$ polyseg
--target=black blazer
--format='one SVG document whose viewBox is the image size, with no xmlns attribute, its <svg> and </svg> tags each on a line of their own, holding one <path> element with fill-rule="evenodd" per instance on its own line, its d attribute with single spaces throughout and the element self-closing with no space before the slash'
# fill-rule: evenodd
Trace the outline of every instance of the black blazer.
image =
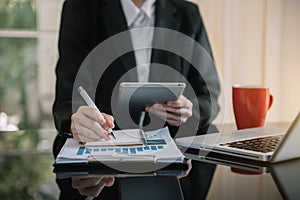
<svg viewBox="0 0 300 200">
<path fill-rule="evenodd" d="M 80 66 L 89 53 L 99 44 L 105 40 L 118 33 L 128 30 L 126 19 L 119 0 L 66 0 L 63 7 L 59 39 L 59 58 L 56 69 L 56 76 L 57 76 L 55 101 L 53 107 L 53 112 L 56 128 L 61 132 L 69 131 L 70 123 L 70 118 L 72 114 L 72 91 L 75 79 Z M 201 129 L 208 126 L 216 116 L 219 110 L 217 101 L 220 91 L 216 69 L 213 63 L 206 62 L 201 55 L 195 55 L 192 45 L 189 50 L 190 54 L 198 65 L 194 67 L 185 59 L 173 53 L 164 50 L 154 49 L 152 51 L 151 63 L 157 63 L 169 66 L 182 75 L 190 84 L 184 95 L 192 101 L 195 108 L 201 110 L 193 113 L 194 116 L 184 125 L 191 129 Z M 212 53 L 203 23 L 197 6 L 189 2 L 181 0 L 157 0 L 156 5 L 156 19 L 155 26 L 174 30 L 189 36 L 200 44 L 209 58 L 212 59 Z M 132 51 L 115 60 L 105 71 L 97 86 L 95 101 L 100 110 L 105 113 L 112 114 L 111 101 L 112 92 L 115 86 L 119 83 L 122 76 L 136 65 L 134 54 Z M 183 81 L 168 73 L 152 70 L 150 73 L 150 81 Z M 155 35 L 154 41 L 164 42 L 167 45 L 176 43 L 173 38 L 161 38 Z M 132 81 L 137 81 L 137 77 L 131 76 L 121 80 Z M 196 98 L 192 98 L 187 91 L 194 91 Z M 131 44 L 130 36 L 124 43 Z M 118 53 L 117 46 L 120 44 L 115 44 L 116 53 Z M 207 86 L 208 81 L 210 85 L 210 93 Z M 201 72 L 199 73 L 196 68 Z"/>
</svg>

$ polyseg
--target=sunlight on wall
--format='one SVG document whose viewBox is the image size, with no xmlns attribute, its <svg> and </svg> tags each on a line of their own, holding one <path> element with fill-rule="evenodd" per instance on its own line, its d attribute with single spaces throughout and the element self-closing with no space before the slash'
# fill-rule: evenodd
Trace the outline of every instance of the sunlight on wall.
<svg viewBox="0 0 300 200">
<path fill-rule="evenodd" d="M 217 66 L 223 83 L 226 99 L 221 99 L 220 103 L 225 114 L 225 122 L 234 122 L 234 117 L 232 109 L 231 92 L 231 88 L 233 84 L 250 84 L 267 85 L 271 88 L 271 92 L 275 98 L 275 103 L 268 114 L 267 121 L 291 121 L 299 111 L 300 107 L 300 94 L 298 91 L 300 87 L 300 80 L 298 77 L 300 73 L 300 20 L 300 12 L 300 1 L 288 0 L 221 0 L 193 0 L 193 2 L 198 3 L 211 41 Z M 221 114 L 215 122 L 222 123 L 224 115 Z"/>
</svg>

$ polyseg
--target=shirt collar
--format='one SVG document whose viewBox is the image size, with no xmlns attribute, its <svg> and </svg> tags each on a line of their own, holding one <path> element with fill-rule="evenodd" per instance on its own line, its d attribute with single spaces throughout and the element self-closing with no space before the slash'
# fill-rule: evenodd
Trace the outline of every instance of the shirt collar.
<svg viewBox="0 0 300 200">
<path fill-rule="evenodd" d="M 123 8 L 124 13 L 127 21 L 127 25 L 130 26 L 131 26 L 134 21 L 141 10 L 146 14 L 149 19 L 153 18 L 154 17 L 155 9 L 155 4 L 156 0 L 145 0 L 144 4 L 142 6 L 140 10 L 138 7 L 131 1 L 133 0 L 121 0 L 121 4 Z"/>
</svg>

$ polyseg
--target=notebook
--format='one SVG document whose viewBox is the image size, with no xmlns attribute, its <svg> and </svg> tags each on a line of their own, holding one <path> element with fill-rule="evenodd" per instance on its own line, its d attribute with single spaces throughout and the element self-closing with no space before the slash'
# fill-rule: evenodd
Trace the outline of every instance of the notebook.
<svg viewBox="0 0 300 200">
<path fill-rule="evenodd" d="M 266 127 L 240 130 L 227 133 L 216 133 L 198 136 L 188 137 L 176 139 L 177 145 L 192 150 L 198 150 L 196 153 L 202 156 L 206 153 L 211 152 L 233 156 L 254 160 L 273 163 L 300 157 L 300 150 L 299 146 L 300 142 L 300 111 L 287 132 L 282 129 Z"/>
<path fill-rule="evenodd" d="M 141 131 L 140 129 L 129 129 L 125 130 L 122 130 L 114 131 L 114 136 L 115 134 L 116 139 L 111 136 L 110 135 L 110 140 L 101 139 L 100 141 L 91 142 L 87 142 L 86 145 L 86 147 L 112 146 L 129 145 L 142 145 L 143 143 L 143 141 Z"/>
<path fill-rule="evenodd" d="M 125 145 L 112 146 L 109 142 L 104 141 L 98 146 L 92 142 L 92 146 L 87 146 L 87 144 L 78 143 L 75 139 L 71 138 L 67 139 L 56 159 L 56 163 L 60 164 L 75 163 L 86 163 L 98 161 L 103 162 L 125 162 L 168 163 L 176 162 L 178 163 L 182 163 L 184 159 L 183 155 L 177 147 L 174 141 L 171 137 L 169 131 L 167 127 L 161 129 L 147 132 L 145 132 L 146 137 L 150 135 L 152 140 L 146 140 L 151 142 L 144 144 L 143 142 L 138 145 L 135 142 L 133 146 L 128 144 L 132 141 L 126 141 Z M 137 139 L 133 136 L 136 136 L 140 139 L 135 141 L 140 141 L 141 137 L 136 135 L 140 133 L 135 130 L 125 130 L 121 131 L 115 131 L 114 133 L 117 139 L 123 134 L 128 135 L 125 137 L 130 137 L 130 139 Z M 163 144 L 159 143 L 162 140 L 166 142 Z"/>
</svg>

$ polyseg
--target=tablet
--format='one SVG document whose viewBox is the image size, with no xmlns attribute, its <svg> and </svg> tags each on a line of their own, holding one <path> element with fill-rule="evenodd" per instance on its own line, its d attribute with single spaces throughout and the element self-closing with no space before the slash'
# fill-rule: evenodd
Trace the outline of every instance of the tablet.
<svg viewBox="0 0 300 200">
<path fill-rule="evenodd" d="M 164 103 L 169 101 L 173 101 L 177 100 L 184 90 L 186 86 L 186 83 L 164 82 L 150 82 L 146 83 L 132 82 L 124 82 L 120 84 L 118 97 L 118 101 L 119 105 L 128 106 L 132 108 L 140 109 L 140 108 L 144 109 L 146 106 L 150 106 L 156 103 Z"/>
</svg>

